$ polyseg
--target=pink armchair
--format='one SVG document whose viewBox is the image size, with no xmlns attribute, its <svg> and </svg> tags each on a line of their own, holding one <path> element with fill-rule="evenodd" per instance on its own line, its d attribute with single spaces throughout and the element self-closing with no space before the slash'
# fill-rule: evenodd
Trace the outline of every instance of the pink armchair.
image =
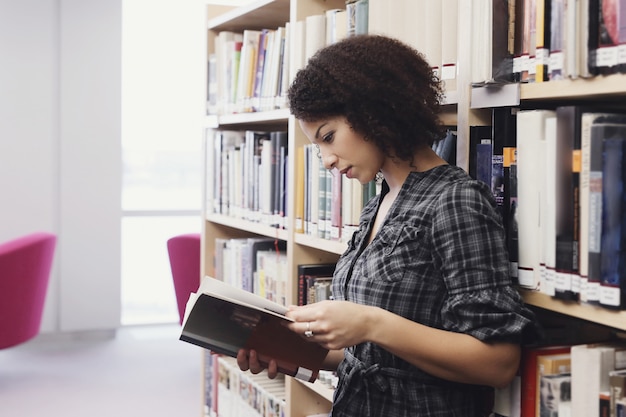
<svg viewBox="0 0 626 417">
<path fill-rule="evenodd" d="M 19 237 L 7 242 L 0 244 L 0 349 L 11 347 L 25 342 L 36 336 L 39 332 L 56 243 L 56 235 L 43 232 L 38 232 Z"/>
<path fill-rule="evenodd" d="M 180 323 L 182 323 L 184 316 L 186 304 L 189 298 L 190 293 L 195 292 L 198 288 L 200 283 L 201 235 L 197 232 L 175 236 L 167 240 L 167 244 L 176 297 L 179 314 Z"/>
</svg>

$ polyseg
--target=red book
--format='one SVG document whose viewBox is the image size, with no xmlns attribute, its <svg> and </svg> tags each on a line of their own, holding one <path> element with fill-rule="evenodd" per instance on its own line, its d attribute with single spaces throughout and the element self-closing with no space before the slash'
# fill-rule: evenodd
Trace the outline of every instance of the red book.
<svg viewBox="0 0 626 417">
<path fill-rule="evenodd" d="M 538 356 L 566 353 L 570 352 L 570 345 L 556 345 L 554 346 L 532 347 L 523 348 L 520 364 L 521 372 L 521 402 L 520 406 L 521 410 L 520 417 L 536 417 L 536 399 L 538 395 L 537 390 L 538 360 Z"/>
</svg>

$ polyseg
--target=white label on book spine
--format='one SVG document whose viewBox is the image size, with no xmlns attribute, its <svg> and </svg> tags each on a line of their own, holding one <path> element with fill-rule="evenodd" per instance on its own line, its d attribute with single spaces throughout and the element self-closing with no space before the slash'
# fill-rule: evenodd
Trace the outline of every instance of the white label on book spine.
<svg viewBox="0 0 626 417">
<path fill-rule="evenodd" d="M 537 285 L 535 281 L 534 275 L 534 271 L 531 269 L 518 269 L 518 280 L 519 284 L 523 287 L 532 289 L 536 289 Z"/>
<path fill-rule="evenodd" d="M 557 271 L 556 273 L 555 288 L 555 289 L 563 291 L 568 291 L 572 290 L 572 276 L 570 273 Z"/>
<path fill-rule="evenodd" d="M 299 367 L 295 376 L 296 378 L 307 381 L 310 381 L 313 374 L 311 370 L 300 367 Z"/>
<path fill-rule="evenodd" d="M 600 288 L 600 303 L 604 305 L 616 307 L 620 306 L 620 287 L 611 287 L 602 285 Z"/>
</svg>

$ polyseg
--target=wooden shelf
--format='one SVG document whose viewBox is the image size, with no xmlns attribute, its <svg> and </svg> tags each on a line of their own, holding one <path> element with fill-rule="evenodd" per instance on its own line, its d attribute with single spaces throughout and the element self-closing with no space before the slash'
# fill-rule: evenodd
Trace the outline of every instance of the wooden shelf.
<svg viewBox="0 0 626 417">
<path fill-rule="evenodd" d="M 294 380 L 304 385 L 309 389 L 328 401 L 331 402 L 333 401 L 334 390 L 326 385 L 318 381 L 311 383 L 305 381 L 299 380 Z"/>
<path fill-rule="evenodd" d="M 520 293 L 527 304 L 569 316 L 606 326 L 622 330 L 626 330 L 626 311 L 617 311 L 598 306 L 572 301 L 559 300 L 545 294 L 533 290 L 519 289 Z"/>
<path fill-rule="evenodd" d="M 257 30 L 265 28 L 272 29 L 282 26 L 289 20 L 290 6 L 290 0 L 260 0 L 232 10 L 208 21 L 208 29 L 216 32 L 223 31 L 227 31 L 242 32 L 246 29 L 250 29 Z"/>
<path fill-rule="evenodd" d="M 523 101 L 543 101 L 567 99 L 583 99 L 614 98 L 623 97 L 626 93 L 626 74 L 615 74 L 607 76 L 599 76 L 585 79 L 581 78 L 573 80 L 563 80 L 538 83 L 526 83 L 520 85 L 520 99 Z"/>
<path fill-rule="evenodd" d="M 295 236 L 294 241 L 299 244 L 305 246 L 336 254 L 340 255 L 344 253 L 348 245 L 344 242 L 325 239 L 318 238 L 310 235 L 297 233 Z"/>
<path fill-rule="evenodd" d="M 288 238 L 288 231 L 284 229 L 281 229 L 243 219 L 223 215 L 213 214 L 206 214 L 206 220 L 213 223 L 239 230 L 244 230 L 249 233 L 286 241 Z"/>
<path fill-rule="evenodd" d="M 289 109 L 281 109 L 277 110 L 264 111 L 247 113 L 226 114 L 218 116 L 206 116 L 209 118 L 217 118 L 216 122 L 218 126 L 248 125 L 253 124 L 261 125 L 262 124 L 271 124 L 282 123 L 287 124 L 289 120 Z"/>
</svg>

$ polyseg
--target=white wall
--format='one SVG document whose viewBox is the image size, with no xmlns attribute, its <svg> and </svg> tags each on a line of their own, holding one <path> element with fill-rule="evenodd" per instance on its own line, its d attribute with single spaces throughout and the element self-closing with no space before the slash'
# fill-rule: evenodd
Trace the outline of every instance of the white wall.
<svg viewBox="0 0 626 417">
<path fill-rule="evenodd" d="M 120 150 L 121 120 L 121 1 L 73 0 L 0 0 L 0 144 L 0 241 L 38 230 L 54 231 L 59 237 L 42 330 L 46 332 L 111 329 L 120 325 L 120 220 L 121 154 Z"/>
</svg>

